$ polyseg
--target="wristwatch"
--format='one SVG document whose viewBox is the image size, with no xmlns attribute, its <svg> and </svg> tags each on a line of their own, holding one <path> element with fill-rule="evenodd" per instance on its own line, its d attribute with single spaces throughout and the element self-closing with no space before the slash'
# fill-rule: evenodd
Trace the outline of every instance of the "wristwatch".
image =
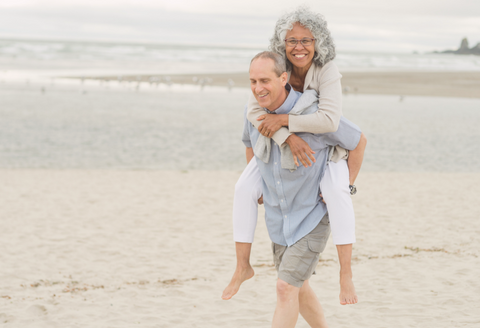
<svg viewBox="0 0 480 328">
<path fill-rule="evenodd" d="M 349 185 L 350 190 L 350 194 L 353 195 L 355 195 L 357 193 L 357 189 L 355 185 Z"/>
</svg>

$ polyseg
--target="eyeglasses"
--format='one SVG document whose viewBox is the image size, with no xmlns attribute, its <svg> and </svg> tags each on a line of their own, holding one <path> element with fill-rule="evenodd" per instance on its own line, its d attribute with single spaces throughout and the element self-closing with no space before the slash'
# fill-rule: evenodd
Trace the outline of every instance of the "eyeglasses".
<svg viewBox="0 0 480 328">
<path fill-rule="evenodd" d="M 285 39 L 286 45 L 290 47 L 295 47 L 298 43 L 299 42 L 304 46 L 309 46 L 317 39 L 311 38 L 304 38 L 300 40 L 294 39 L 295 38 L 291 38 L 289 39 Z"/>
</svg>

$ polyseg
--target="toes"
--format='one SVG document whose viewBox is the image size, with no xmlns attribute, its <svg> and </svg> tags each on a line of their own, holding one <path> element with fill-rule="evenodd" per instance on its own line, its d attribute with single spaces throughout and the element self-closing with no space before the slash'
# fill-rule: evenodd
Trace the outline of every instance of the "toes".
<svg viewBox="0 0 480 328">
<path fill-rule="evenodd" d="M 349 304 L 356 304 L 358 301 L 358 299 L 356 295 L 354 296 L 352 297 L 354 298 L 349 298 L 347 302 Z"/>
<path fill-rule="evenodd" d="M 233 288 L 233 291 L 230 287 L 229 289 L 230 286 L 228 286 L 227 289 L 225 289 L 223 293 L 221 298 L 225 300 L 229 300 L 230 299 L 235 295 L 236 292 Z"/>
<path fill-rule="evenodd" d="M 222 299 L 227 300 L 231 299 L 235 293 L 231 292 L 233 291 L 229 291 L 227 292 L 222 295 Z"/>
<path fill-rule="evenodd" d="M 344 297 L 340 296 L 339 298 L 340 300 L 340 304 L 343 305 L 352 304 L 356 304 L 358 301 L 358 299 L 356 295 L 352 297 Z"/>
</svg>

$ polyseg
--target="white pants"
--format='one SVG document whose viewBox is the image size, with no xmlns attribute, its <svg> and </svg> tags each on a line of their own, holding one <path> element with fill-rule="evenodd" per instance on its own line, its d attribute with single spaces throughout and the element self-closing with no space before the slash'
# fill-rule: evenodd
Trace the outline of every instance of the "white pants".
<svg viewBox="0 0 480 328">
<path fill-rule="evenodd" d="M 349 172 L 346 160 L 341 160 L 337 163 L 329 162 L 326 168 L 325 174 L 320 183 L 320 188 L 328 210 L 333 240 L 334 244 L 339 245 L 350 244 L 355 243 L 355 219 L 349 187 Z M 261 196 L 263 192 L 262 178 L 254 156 L 241 175 L 235 186 L 235 190 L 233 210 L 233 218 L 234 238 L 235 242 L 252 243 L 254 239 L 254 234 L 256 226 L 258 214 L 258 200 Z"/>
</svg>

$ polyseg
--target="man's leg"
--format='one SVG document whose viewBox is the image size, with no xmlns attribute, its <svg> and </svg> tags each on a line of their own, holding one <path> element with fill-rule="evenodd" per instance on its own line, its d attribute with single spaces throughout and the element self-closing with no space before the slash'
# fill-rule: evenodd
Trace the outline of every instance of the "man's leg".
<svg viewBox="0 0 480 328">
<path fill-rule="evenodd" d="M 222 299 L 227 300 L 237 293 L 239 289 L 241 284 L 246 280 L 251 279 L 254 275 L 254 271 L 249 262 L 252 243 L 245 243 L 235 242 L 236 251 L 236 255 L 237 261 L 236 269 L 234 273 L 230 283 L 225 289 L 222 295 Z"/>
<path fill-rule="evenodd" d="M 326 327 L 325 319 L 320 305 L 313 292 L 308 284 L 308 280 L 313 273 L 318 262 L 320 254 L 324 251 L 330 232 L 330 226 L 328 222 L 328 217 L 326 214 L 320 223 L 308 234 L 289 247 L 272 243 L 272 248 L 274 256 L 274 262 L 278 271 L 277 290 L 277 305 L 273 321 L 272 327 L 294 327 L 298 318 L 299 311 L 313 327 Z"/>
<path fill-rule="evenodd" d="M 310 286 L 308 280 L 306 280 L 301 288 L 299 292 L 299 309 L 300 313 L 310 326 L 314 328 L 327 328 L 328 326 L 323 311 L 322 307 L 316 295 Z"/>
<path fill-rule="evenodd" d="M 300 288 L 289 284 L 281 279 L 277 279 L 277 303 L 272 323 L 272 328 L 284 328 L 295 327 L 298 318 L 299 310 L 299 294 Z"/>
</svg>

